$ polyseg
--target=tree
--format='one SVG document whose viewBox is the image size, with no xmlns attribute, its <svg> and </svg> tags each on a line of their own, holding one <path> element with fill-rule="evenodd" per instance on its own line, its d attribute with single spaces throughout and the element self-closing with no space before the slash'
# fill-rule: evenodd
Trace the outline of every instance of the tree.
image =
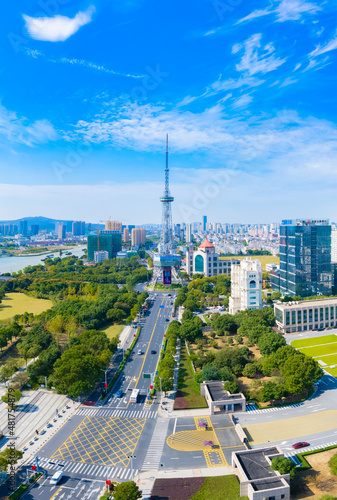
<svg viewBox="0 0 337 500">
<path fill-rule="evenodd" d="M 180 332 L 180 339 L 190 341 L 194 341 L 198 338 L 202 338 L 202 330 L 201 326 L 195 323 L 194 320 L 187 320 L 181 325 Z"/>
<path fill-rule="evenodd" d="M 142 498 L 142 493 L 139 488 L 134 481 L 126 481 L 128 482 L 123 482 L 117 485 L 114 490 L 114 499 L 117 500 L 136 500 Z"/>
<path fill-rule="evenodd" d="M 226 390 L 230 392 L 232 394 L 238 393 L 239 391 L 239 384 L 235 381 L 232 382 L 228 381 L 224 383 L 224 390 Z"/>
<path fill-rule="evenodd" d="M 14 398 L 15 400 L 15 402 L 17 402 L 21 399 L 22 395 L 21 391 L 17 389 L 13 389 L 15 390 L 10 390 L 3 396 L 1 398 L 4 403 L 8 404 L 10 399 Z M 10 403 L 12 404 L 11 400 Z"/>
<path fill-rule="evenodd" d="M 261 336 L 258 340 L 257 344 L 259 348 L 262 355 L 264 356 L 268 356 L 274 352 L 275 352 L 281 347 L 286 346 L 286 341 L 281 335 L 274 332 L 269 332 L 271 333 L 266 333 Z"/>
<path fill-rule="evenodd" d="M 257 372 L 257 367 L 255 363 L 248 363 L 245 367 L 242 373 L 243 376 L 250 378 L 254 378 Z"/>
<path fill-rule="evenodd" d="M 295 470 L 295 465 L 293 461 L 284 457 L 276 457 L 272 459 L 271 468 L 272 470 L 277 471 L 282 475 L 285 474 L 290 474 L 290 479 L 294 479 L 296 471 Z"/>
<path fill-rule="evenodd" d="M 0 452 L 0 468 L 5 471 L 10 463 L 11 464 L 17 463 L 17 460 L 21 459 L 24 453 L 20 451 L 14 448 L 15 449 L 6 448 L 4 451 Z"/>
<path fill-rule="evenodd" d="M 261 401 L 265 402 L 273 400 L 277 400 L 281 398 L 283 396 L 284 390 L 282 386 L 281 385 L 271 381 L 269 381 L 264 383 L 262 388 L 260 391 L 260 395 Z"/>
<path fill-rule="evenodd" d="M 194 318 L 194 316 L 192 312 L 188 309 L 186 309 L 183 313 L 182 318 L 182 322 L 184 322 L 186 320 L 193 320 Z"/>
<path fill-rule="evenodd" d="M 205 381 L 219 380 L 221 376 L 219 371 L 214 364 L 206 364 L 203 366 L 202 373 L 202 380 Z"/>
</svg>

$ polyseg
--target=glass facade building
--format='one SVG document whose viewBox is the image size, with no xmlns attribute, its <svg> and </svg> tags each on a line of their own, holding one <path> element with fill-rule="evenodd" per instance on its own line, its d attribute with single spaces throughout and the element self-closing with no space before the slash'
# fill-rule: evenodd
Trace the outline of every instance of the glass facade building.
<svg viewBox="0 0 337 500">
<path fill-rule="evenodd" d="M 99 250 L 108 252 L 109 259 L 110 258 L 116 257 L 117 252 L 121 250 L 122 245 L 121 238 L 121 231 L 100 231 L 99 236 Z M 98 238 L 97 233 L 93 234 L 89 234 L 87 238 L 88 244 L 88 261 L 94 261 L 94 252 L 98 250 Z"/>
<path fill-rule="evenodd" d="M 317 295 L 330 295 L 332 291 L 331 236 L 331 226 L 328 220 L 289 220 L 281 222 L 280 231 L 280 260 L 279 291 L 286 295 L 306 297 Z"/>
</svg>

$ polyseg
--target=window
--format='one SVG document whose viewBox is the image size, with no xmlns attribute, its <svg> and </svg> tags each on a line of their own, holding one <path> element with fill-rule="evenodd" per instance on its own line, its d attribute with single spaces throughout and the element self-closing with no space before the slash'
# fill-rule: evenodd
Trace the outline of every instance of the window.
<svg viewBox="0 0 337 500">
<path fill-rule="evenodd" d="M 318 322 L 318 311 L 317 307 L 314 311 L 315 317 L 315 322 Z"/>
<path fill-rule="evenodd" d="M 334 308 L 332 307 L 330 307 L 330 319 L 334 319 Z"/>
<path fill-rule="evenodd" d="M 313 311 L 312 309 L 309 309 L 309 322 L 312 322 L 313 318 L 313 313 L 312 315 Z"/>
<path fill-rule="evenodd" d="M 198 272 L 204 272 L 204 260 L 202 256 L 201 255 L 197 255 L 195 258 L 195 271 Z"/>
<path fill-rule="evenodd" d="M 292 311 L 292 323 L 293 325 L 296 324 L 296 311 Z"/>
<path fill-rule="evenodd" d="M 320 321 L 323 321 L 324 317 L 323 316 L 323 308 L 320 308 Z"/>
<path fill-rule="evenodd" d="M 298 310 L 297 313 L 297 317 L 298 323 L 301 323 L 302 321 L 302 313 L 301 315 L 302 311 L 300 310 Z"/>
<path fill-rule="evenodd" d="M 253 279 L 251 282 L 250 280 L 249 287 L 251 288 L 255 288 L 256 287 L 256 283 Z"/>
<path fill-rule="evenodd" d="M 289 325 L 290 323 L 290 313 L 288 310 L 286 313 L 286 325 Z"/>
<path fill-rule="evenodd" d="M 327 306 L 325 309 L 325 320 L 329 320 L 329 309 Z"/>
<path fill-rule="evenodd" d="M 307 323 L 307 310 L 304 310 L 303 313 L 303 323 Z"/>
</svg>

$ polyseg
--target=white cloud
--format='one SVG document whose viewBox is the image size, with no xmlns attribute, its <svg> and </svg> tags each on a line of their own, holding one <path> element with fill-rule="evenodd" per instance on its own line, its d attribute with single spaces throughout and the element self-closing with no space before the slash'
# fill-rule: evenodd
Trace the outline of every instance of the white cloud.
<svg viewBox="0 0 337 500">
<path fill-rule="evenodd" d="M 321 7 L 311 2 L 304 0 L 278 0 L 278 5 L 273 9 L 268 8 L 264 9 L 258 9 L 243 18 L 239 20 L 236 24 L 249 21 L 264 16 L 274 14 L 276 15 L 276 21 L 280 22 L 289 21 L 295 21 L 300 20 L 303 16 L 303 14 L 315 14 L 322 9 Z"/>
<path fill-rule="evenodd" d="M 53 42 L 64 41 L 74 34 L 83 26 L 91 22 L 93 14 L 95 10 L 94 6 L 90 6 L 85 12 L 78 12 L 73 19 L 65 16 L 57 15 L 53 17 L 43 17 L 35 18 L 27 15 L 23 15 L 24 21 L 25 19 L 26 28 L 31 37 L 32 38 L 43 41 L 48 41 Z"/>
<path fill-rule="evenodd" d="M 236 109 L 239 108 L 243 108 L 247 106 L 253 99 L 252 95 L 246 94 L 241 96 L 232 104 L 232 108 Z"/>
<path fill-rule="evenodd" d="M 206 95 L 213 95 L 219 92 L 234 89 L 238 89 L 244 87 L 250 88 L 251 87 L 256 87 L 264 83 L 264 81 L 254 77 L 240 77 L 235 79 L 231 78 L 224 80 L 222 79 L 222 75 L 220 75 L 219 79 L 210 86 L 206 91 Z"/>
<path fill-rule="evenodd" d="M 337 49 L 337 31 L 336 33 L 332 39 L 324 45 L 318 45 L 308 56 L 312 58 Z"/>
<path fill-rule="evenodd" d="M 297 63 L 293 71 L 294 72 L 298 70 L 301 66 L 301 63 Z"/>
<path fill-rule="evenodd" d="M 67 64 L 84 68 L 90 69 L 108 74 L 120 76 L 137 79 L 142 78 L 146 75 L 138 75 L 127 73 L 123 73 L 106 67 L 106 66 L 80 59 L 63 57 L 56 59 L 51 58 L 46 56 L 42 51 L 34 50 L 28 48 L 23 51 L 29 56 L 36 59 L 36 58 L 41 57 L 45 60 L 52 63 L 63 64 Z"/>
<path fill-rule="evenodd" d="M 44 119 L 35 121 L 31 123 L 24 117 L 18 117 L 16 113 L 8 110 L 0 104 L 0 135 L 8 140 L 12 143 L 23 144 L 29 146 L 33 146 L 58 139 L 58 135 L 52 124 L 47 120 Z"/>
<path fill-rule="evenodd" d="M 273 53 L 275 49 L 272 43 L 270 43 L 261 48 L 261 40 L 262 36 L 260 33 L 251 36 L 243 44 L 235 44 L 236 52 L 244 51 L 244 53 L 239 64 L 236 65 L 237 71 L 247 72 L 251 76 L 258 73 L 264 74 L 273 71 L 286 62 L 286 58 L 282 59 L 275 57 Z"/>
<path fill-rule="evenodd" d="M 298 80 L 296 79 L 290 78 L 292 77 L 287 77 L 279 86 L 280 88 L 288 86 L 292 84 L 297 83 Z"/>
</svg>

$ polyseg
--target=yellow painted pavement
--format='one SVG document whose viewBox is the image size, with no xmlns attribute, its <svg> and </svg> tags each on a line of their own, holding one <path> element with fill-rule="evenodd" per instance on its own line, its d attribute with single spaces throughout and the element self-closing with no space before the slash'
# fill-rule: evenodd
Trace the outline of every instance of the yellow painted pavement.
<svg viewBox="0 0 337 500">
<path fill-rule="evenodd" d="M 304 435 L 308 435 L 320 432 L 336 429 L 337 425 L 337 410 L 328 410 L 323 412 L 270 422 L 261 423 L 249 425 L 243 428 L 247 435 L 249 441 L 255 444 L 260 444 L 282 440 L 295 439 L 300 436 Z"/>
</svg>

